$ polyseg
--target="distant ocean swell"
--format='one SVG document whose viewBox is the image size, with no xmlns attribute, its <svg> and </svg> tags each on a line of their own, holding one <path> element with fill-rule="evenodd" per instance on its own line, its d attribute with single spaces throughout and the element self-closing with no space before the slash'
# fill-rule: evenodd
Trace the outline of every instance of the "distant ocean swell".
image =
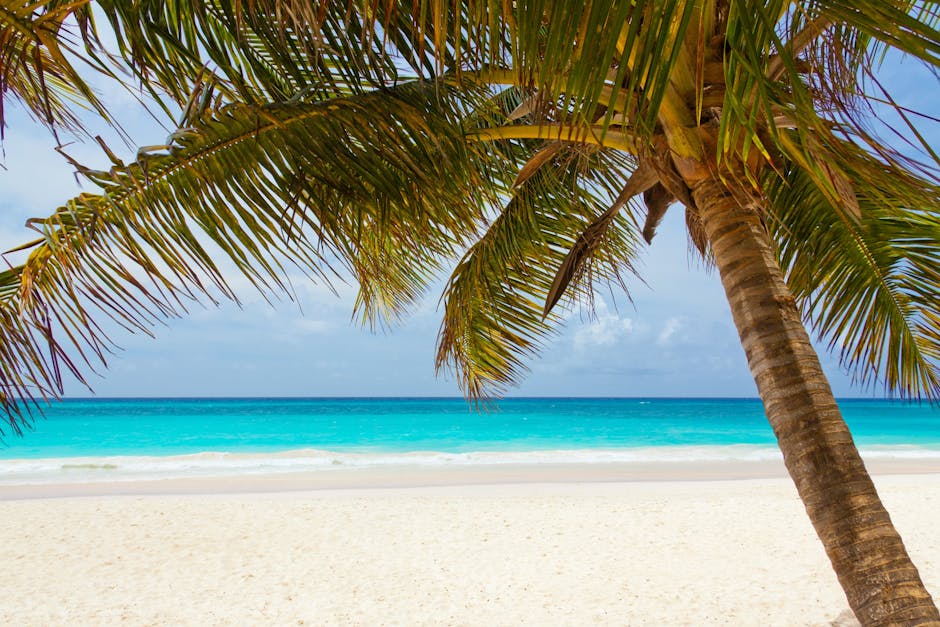
<svg viewBox="0 0 940 627">
<path fill-rule="evenodd" d="M 750 445 L 723 445 L 719 446 L 673 446 L 614 449 L 454 452 L 359 453 L 308 449 L 271 453 L 236 453 L 212 452 L 167 456 L 120 456 L 51 458 L 0 460 L 0 486 L 54 483 L 131 481 L 169 479 L 267 475 L 332 471 L 351 468 L 432 467 L 563 464 L 676 464 L 702 462 L 757 462 L 781 460 L 780 450 L 771 447 Z M 940 460 L 940 448 L 901 445 L 862 447 L 862 454 L 866 459 L 925 460 Z"/>
</svg>

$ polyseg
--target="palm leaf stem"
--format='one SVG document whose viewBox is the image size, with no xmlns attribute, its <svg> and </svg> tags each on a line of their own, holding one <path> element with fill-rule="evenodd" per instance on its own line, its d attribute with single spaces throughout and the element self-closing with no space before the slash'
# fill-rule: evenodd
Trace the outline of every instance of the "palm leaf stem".
<svg viewBox="0 0 940 627">
<path fill-rule="evenodd" d="M 542 139 L 594 145 L 621 150 L 631 154 L 637 154 L 638 148 L 636 139 L 630 132 L 610 130 L 600 126 L 573 125 L 561 124 L 541 124 L 539 125 L 515 125 L 481 129 L 470 131 L 467 135 L 468 140 L 481 141 L 491 141 L 505 139 Z"/>
</svg>

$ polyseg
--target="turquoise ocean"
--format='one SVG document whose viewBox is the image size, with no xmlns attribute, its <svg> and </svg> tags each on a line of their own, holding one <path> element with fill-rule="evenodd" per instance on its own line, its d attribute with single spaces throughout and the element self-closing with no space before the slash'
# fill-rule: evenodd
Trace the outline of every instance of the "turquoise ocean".
<svg viewBox="0 0 940 627">
<path fill-rule="evenodd" d="M 0 444 L 0 485 L 81 480 L 118 480 L 324 470 L 353 466 L 627 462 L 663 461 L 756 460 L 780 458 L 759 401 L 751 399 L 507 398 L 479 409 L 461 399 L 404 398 L 238 399 L 71 399 L 51 404 L 22 437 L 7 433 Z M 865 457 L 940 458 L 940 410 L 927 404 L 851 399 L 839 403 Z"/>
</svg>

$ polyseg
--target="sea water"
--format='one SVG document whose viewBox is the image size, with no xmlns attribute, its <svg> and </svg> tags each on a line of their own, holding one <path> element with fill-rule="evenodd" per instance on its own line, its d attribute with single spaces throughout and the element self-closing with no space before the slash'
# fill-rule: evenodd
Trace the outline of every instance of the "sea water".
<svg viewBox="0 0 940 627">
<path fill-rule="evenodd" d="M 325 470 L 351 466 L 460 464 L 641 462 L 650 461 L 762 460 L 779 458 L 779 451 L 758 399 L 659 399 L 509 398 L 478 408 L 461 399 L 363 398 L 309 399 L 239 399 L 72 399 L 51 404 L 22 437 L 6 433 L 0 446 L 0 484 L 52 482 L 66 480 L 113 480 Z M 867 457 L 940 458 L 940 410 L 929 405 L 882 400 L 844 400 L 839 403 L 860 448 Z"/>
</svg>

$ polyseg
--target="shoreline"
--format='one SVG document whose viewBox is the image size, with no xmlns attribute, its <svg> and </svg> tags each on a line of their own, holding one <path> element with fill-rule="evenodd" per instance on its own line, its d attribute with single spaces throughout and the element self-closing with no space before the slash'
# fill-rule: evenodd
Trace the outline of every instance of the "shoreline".
<svg viewBox="0 0 940 627">
<path fill-rule="evenodd" d="M 294 493 L 340 490 L 394 489 L 546 484 L 561 485 L 664 483 L 691 483 L 789 479 L 781 460 L 738 460 L 589 463 L 509 463 L 442 465 L 414 465 L 404 464 L 346 467 L 329 467 L 313 470 L 257 473 L 217 472 L 212 474 L 156 478 L 108 478 L 109 470 L 93 471 L 106 473 L 89 479 L 88 472 L 51 481 L 33 482 L 5 482 L 0 474 L 0 501 L 88 497 L 163 495 L 230 495 L 289 492 Z M 875 458 L 866 460 L 866 465 L 873 476 L 940 476 L 940 458 L 913 459 Z"/>
</svg>

